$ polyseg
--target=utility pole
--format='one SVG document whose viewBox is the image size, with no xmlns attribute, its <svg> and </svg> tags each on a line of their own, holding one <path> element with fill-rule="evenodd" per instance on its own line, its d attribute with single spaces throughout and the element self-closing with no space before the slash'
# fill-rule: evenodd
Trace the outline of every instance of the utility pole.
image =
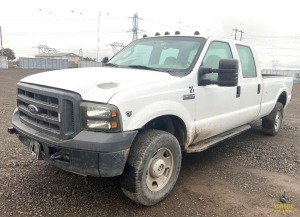
<svg viewBox="0 0 300 217">
<path fill-rule="evenodd" d="M 134 19 L 132 20 L 133 28 L 128 31 L 131 31 L 133 34 L 132 41 L 136 40 L 137 38 L 138 40 L 138 35 L 139 31 L 145 32 L 144 31 L 139 29 L 138 26 L 138 21 L 141 20 L 142 20 L 142 19 L 138 17 L 138 13 L 136 13 L 132 16 L 134 17 L 129 17 L 129 19 Z"/>
<path fill-rule="evenodd" d="M 98 63 L 98 59 L 99 47 L 99 32 L 100 18 L 100 14 L 102 13 L 100 10 L 98 17 L 98 36 L 97 49 L 97 61 Z"/>
<path fill-rule="evenodd" d="M 0 32 L 1 46 L 1 56 L 3 56 L 3 51 L 2 38 L 2 30 L 0 25 Z"/>
<path fill-rule="evenodd" d="M 237 31 L 239 30 L 235 29 L 231 29 L 234 31 L 235 31 L 235 38 L 234 38 L 236 41 Z"/>
<path fill-rule="evenodd" d="M 244 32 L 242 30 L 238 32 L 242 33 L 241 34 L 240 41 L 242 41 L 242 36 Z"/>
<path fill-rule="evenodd" d="M 237 33 L 240 33 L 240 41 L 242 41 L 242 36 L 244 32 L 241 30 L 236 29 L 232 29 L 234 32 L 235 30 L 235 35 L 234 39 L 237 40 Z"/>
</svg>

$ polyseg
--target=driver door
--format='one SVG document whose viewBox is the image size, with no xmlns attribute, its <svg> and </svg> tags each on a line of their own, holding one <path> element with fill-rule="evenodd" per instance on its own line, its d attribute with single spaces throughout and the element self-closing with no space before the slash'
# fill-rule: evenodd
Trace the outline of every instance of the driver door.
<svg viewBox="0 0 300 217">
<path fill-rule="evenodd" d="M 240 99 L 237 93 L 237 87 L 220 87 L 214 84 L 195 87 L 195 93 L 197 97 L 196 108 L 196 133 L 194 143 L 201 141 L 224 132 L 236 127 L 239 126 L 238 116 L 238 112 L 240 108 Z M 219 59 L 233 59 L 234 57 L 231 44 L 229 42 L 221 41 L 212 41 L 209 46 L 203 59 L 201 66 L 212 68 L 219 68 Z M 218 73 L 211 73 L 203 76 L 204 79 L 218 80 Z"/>
</svg>

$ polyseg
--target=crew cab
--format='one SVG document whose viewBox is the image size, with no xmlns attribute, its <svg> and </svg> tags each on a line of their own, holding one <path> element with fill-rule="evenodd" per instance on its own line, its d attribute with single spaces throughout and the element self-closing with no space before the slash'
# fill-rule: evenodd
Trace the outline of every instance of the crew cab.
<svg viewBox="0 0 300 217">
<path fill-rule="evenodd" d="M 182 152 L 200 152 L 224 140 L 239 134 L 250 128 L 249 122 L 262 118 L 262 131 L 268 135 L 276 135 L 281 127 L 284 110 L 290 102 L 293 82 L 292 78 L 279 76 L 262 76 L 256 55 L 251 45 L 240 41 L 214 37 L 171 35 L 167 34 L 162 36 L 146 37 L 134 41 L 110 59 L 103 59 L 103 67 L 70 69 L 40 73 L 24 78 L 17 85 L 17 107 L 13 114 L 12 122 L 13 126 L 7 130 L 11 133 L 15 133 L 23 144 L 40 160 L 45 160 L 62 169 L 83 175 L 102 177 L 120 176 L 120 184 L 123 191 L 130 199 L 147 206 L 154 205 L 162 200 L 169 194 L 176 182 L 181 166 Z"/>
</svg>

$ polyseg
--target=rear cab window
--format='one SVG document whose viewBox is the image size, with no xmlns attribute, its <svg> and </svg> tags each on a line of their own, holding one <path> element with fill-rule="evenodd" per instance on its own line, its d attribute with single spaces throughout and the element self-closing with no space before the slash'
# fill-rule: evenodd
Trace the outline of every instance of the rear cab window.
<svg viewBox="0 0 300 217">
<path fill-rule="evenodd" d="M 243 45 L 236 44 L 236 48 L 239 56 L 240 62 L 241 65 L 243 78 L 253 78 L 257 77 L 256 67 L 252 51 L 250 47 Z"/>
</svg>

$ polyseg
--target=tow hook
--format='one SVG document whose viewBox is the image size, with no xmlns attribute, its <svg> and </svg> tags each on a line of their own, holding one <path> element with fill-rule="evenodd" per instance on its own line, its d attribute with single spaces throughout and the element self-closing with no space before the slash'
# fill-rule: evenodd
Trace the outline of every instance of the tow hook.
<svg viewBox="0 0 300 217">
<path fill-rule="evenodd" d="M 68 162 L 70 162 L 70 158 L 69 153 L 63 150 L 61 150 L 55 153 L 50 156 L 50 159 L 54 160 L 58 160 Z"/>
<path fill-rule="evenodd" d="M 60 152 L 57 152 L 51 155 L 50 158 L 50 159 L 57 160 L 63 158 L 64 152 L 62 151 L 58 151 Z"/>
<path fill-rule="evenodd" d="M 9 127 L 8 129 L 8 133 L 11 134 L 15 134 L 17 132 L 15 128 L 13 127 Z"/>
</svg>

